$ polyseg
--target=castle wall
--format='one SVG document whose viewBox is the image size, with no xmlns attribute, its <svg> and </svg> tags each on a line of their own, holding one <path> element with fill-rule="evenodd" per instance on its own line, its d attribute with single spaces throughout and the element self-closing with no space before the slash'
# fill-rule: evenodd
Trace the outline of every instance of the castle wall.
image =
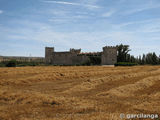
<svg viewBox="0 0 160 120">
<path fill-rule="evenodd" d="M 68 65 L 72 64 L 72 60 L 71 59 L 73 55 L 69 52 L 54 52 L 52 55 L 52 63 L 55 64 L 66 65 Z"/>
<path fill-rule="evenodd" d="M 72 57 L 72 63 L 75 64 L 80 64 L 84 63 L 89 60 L 89 57 L 84 55 L 82 56 L 80 56 Z"/>
<path fill-rule="evenodd" d="M 53 52 L 52 57 L 52 61 L 51 59 L 52 63 L 52 64 L 63 65 L 73 65 L 83 63 L 89 59 L 87 56 L 77 56 L 77 54 L 76 53 L 68 52 Z"/>
</svg>

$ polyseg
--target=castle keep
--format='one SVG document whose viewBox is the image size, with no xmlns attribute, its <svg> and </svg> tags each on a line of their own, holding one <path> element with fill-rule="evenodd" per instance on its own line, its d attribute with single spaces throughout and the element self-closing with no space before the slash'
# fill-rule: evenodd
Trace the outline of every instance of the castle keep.
<svg viewBox="0 0 160 120">
<path fill-rule="evenodd" d="M 90 53 L 83 53 L 82 54 L 81 49 L 70 49 L 70 51 L 59 52 L 55 52 L 54 49 L 54 47 L 46 47 L 45 50 L 45 61 L 47 64 L 62 65 L 71 65 L 82 64 L 86 62 L 90 59 L 90 56 L 97 56 L 101 57 L 101 65 L 114 65 L 117 61 L 117 48 L 113 46 L 105 46 L 107 47 L 103 47 L 103 51 L 102 52 Z"/>
</svg>

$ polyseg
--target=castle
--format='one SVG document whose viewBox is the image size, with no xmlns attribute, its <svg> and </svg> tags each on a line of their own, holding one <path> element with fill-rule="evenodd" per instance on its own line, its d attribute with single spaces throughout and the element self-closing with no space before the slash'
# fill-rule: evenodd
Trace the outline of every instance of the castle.
<svg viewBox="0 0 160 120">
<path fill-rule="evenodd" d="M 114 65 L 117 61 L 117 48 L 113 46 L 105 46 L 104 48 L 103 46 L 103 50 L 102 52 L 90 53 L 83 53 L 82 54 L 81 49 L 70 49 L 70 51 L 59 52 L 55 52 L 54 49 L 54 47 L 46 47 L 45 50 L 45 61 L 47 64 L 62 65 L 71 65 L 82 64 L 86 62 L 90 59 L 90 56 L 99 56 L 101 59 L 101 65 Z"/>
</svg>

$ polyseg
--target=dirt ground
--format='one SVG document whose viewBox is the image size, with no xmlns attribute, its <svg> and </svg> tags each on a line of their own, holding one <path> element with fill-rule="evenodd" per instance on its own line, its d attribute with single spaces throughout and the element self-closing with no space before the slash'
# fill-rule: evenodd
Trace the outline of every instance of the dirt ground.
<svg viewBox="0 0 160 120">
<path fill-rule="evenodd" d="M 0 68 L 0 120 L 120 120 L 120 113 L 129 114 L 160 114 L 160 66 L 147 66 L 125 67 L 118 67 L 96 66 L 86 67 L 88 66 L 58 67 L 59 66 L 54 67 L 27 67 L 5 68 Z"/>
</svg>

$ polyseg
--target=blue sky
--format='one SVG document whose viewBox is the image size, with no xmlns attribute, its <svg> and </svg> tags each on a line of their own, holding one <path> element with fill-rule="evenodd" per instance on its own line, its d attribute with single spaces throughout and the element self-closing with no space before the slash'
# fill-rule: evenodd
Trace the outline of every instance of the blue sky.
<svg viewBox="0 0 160 120">
<path fill-rule="evenodd" d="M 44 56 L 44 46 L 54 46 L 56 51 L 65 51 L 71 48 L 81 48 L 83 52 L 93 51 L 94 52 L 98 51 L 102 51 L 102 47 L 107 45 L 110 46 L 116 45 L 120 43 L 130 45 L 131 51 L 130 53 L 136 56 L 141 54 L 155 51 L 159 56 L 160 52 L 160 13 L 159 15 L 160 7 L 160 0 L 0 0 L 0 55 L 9 56 Z"/>
</svg>

